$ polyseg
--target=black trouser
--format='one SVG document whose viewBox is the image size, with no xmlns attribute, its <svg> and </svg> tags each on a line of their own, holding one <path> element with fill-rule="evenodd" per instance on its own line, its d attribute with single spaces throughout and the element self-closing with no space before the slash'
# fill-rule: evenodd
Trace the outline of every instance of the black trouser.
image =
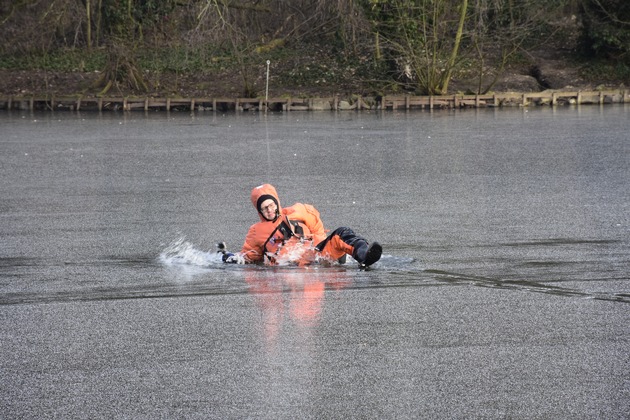
<svg viewBox="0 0 630 420">
<path fill-rule="evenodd" d="M 342 241 L 347 244 L 354 247 L 357 241 L 362 241 L 367 242 L 365 239 L 357 235 L 351 228 L 345 227 L 339 227 L 329 234 L 328 237 L 321 242 L 315 248 L 320 251 L 324 248 L 328 241 L 335 236 L 339 236 Z"/>
</svg>

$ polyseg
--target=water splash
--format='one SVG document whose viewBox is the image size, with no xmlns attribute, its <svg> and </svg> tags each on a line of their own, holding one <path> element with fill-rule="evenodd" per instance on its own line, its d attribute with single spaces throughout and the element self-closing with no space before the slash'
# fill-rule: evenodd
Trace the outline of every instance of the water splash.
<svg viewBox="0 0 630 420">
<path fill-rule="evenodd" d="M 194 245 L 189 242 L 182 237 L 167 246 L 161 253 L 158 260 L 165 265 L 187 265 L 192 266 L 205 267 L 222 264 L 222 254 L 210 251 L 203 251 L 195 248 Z"/>
<path fill-rule="evenodd" d="M 205 268 L 212 268 L 234 266 L 233 264 L 224 264 L 222 260 L 222 254 L 214 251 L 204 251 L 197 248 L 183 237 L 170 243 L 160 254 L 158 260 L 163 264 L 169 266 L 181 266 Z M 301 266 L 295 262 L 300 261 L 308 252 L 315 252 L 313 247 L 306 244 L 299 243 L 284 251 L 276 260 L 276 267 L 290 267 Z M 371 269 L 391 271 L 409 270 L 415 260 L 414 259 L 385 254 Z M 313 256 L 314 265 L 324 267 L 335 267 L 353 269 L 359 266 L 358 262 L 348 255 L 345 264 L 329 260 L 318 255 Z"/>
<path fill-rule="evenodd" d="M 276 264 L 279 266 L 291 266 L 300 265 L 301 261 L 326 264 L 332 264 L 332 261 L 327 261 L 318 254 L 313 245 L 312 242 L 297 242 L 284 246 L 275 259 Z"/>
</svg>

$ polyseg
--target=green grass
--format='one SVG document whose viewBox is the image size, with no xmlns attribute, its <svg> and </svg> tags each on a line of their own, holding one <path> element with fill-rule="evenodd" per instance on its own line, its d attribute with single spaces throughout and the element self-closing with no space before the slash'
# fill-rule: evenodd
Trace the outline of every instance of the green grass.
<svg viewBox="0 0 630 420">
<path fill-rule="evenodd" d="M 596 83 L 602 83 L 619 80 L 622 80 L 630 84 L 630 63 L 619 61 L 615 63 L 614 62 L 599 60 L 593 60 L 583 65 L 580 73 L 585 78 Z"/>
<path fill-rule="evenodd" d="M 15 70 L 30 70 L 34 69 L 52 71 L 83 71 L 90 72 L 104 69 L 107 58 L 107 53 L 105 49 L 94 50 L 90 52 L 78 49 L 62 49 L 48 52 L 33 52 L 21 55 L 0 54 L 0 68 Z M 172 47 L 174 48 L 146 49 L 139 49 L 136 53 L 137 62 L 144 69 L 152 71 L 169 72 L 200 72 L 218 66 L 222 63 L 233 61 L 229 54 L 223 54 L 215 50 L 196 48 Z"/>
<path fill-rule="evenodd" d="M 30 70 L 35 69 L 53 71 L 85 71 L 90 72 L 102 69 L 105 64 L 105 53 L 101 50 L 90 52 L 84 50 L 74 49 L 68 49 L 45 53 L 30 53 L 22 55 L 14 55 L 0 54 L 0 68 L 15 70 Z"/>
</svg>

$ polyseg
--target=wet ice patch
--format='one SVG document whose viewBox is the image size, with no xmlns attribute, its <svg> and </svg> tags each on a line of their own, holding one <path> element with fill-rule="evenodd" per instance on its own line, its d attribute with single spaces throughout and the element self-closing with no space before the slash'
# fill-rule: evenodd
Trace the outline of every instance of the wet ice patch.
<svg viewBox="0 0 630 420">
<path fill-rule="evenodd" d="M 416 260 L 414 258 L 406 257 L 394 256 L 396 255 L 383 254 L 378 262 L 374 264 L 376 266 L 381 265 L 390 268 L 408 268 L 410 264 Z"/>
</svg>

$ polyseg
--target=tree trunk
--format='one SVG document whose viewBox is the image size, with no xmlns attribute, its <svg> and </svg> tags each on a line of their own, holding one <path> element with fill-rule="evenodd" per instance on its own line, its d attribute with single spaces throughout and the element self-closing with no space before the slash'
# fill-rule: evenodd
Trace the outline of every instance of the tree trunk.
<svg viewBox="0 0 630 420">
<path fill-rule="evenodd" d="M 134 58 L 132 49 L 123 42 L 114 42 L 108 48 L 107 61 L 106 66 L 101 77 L 96 81 L 96 87 L 103 88 L 99 95 L 105 95 L 113 86 L 126 90 L 131 89 L 138 92 L 144 92 L 148 91 L 148 86 L 142 73 Z"/>
<path fill-rule="evenodd" d="M 91 0 L 86 0 L 86 5 L 85 3 L 86 11 L 86 20 L 87 24 L 86 31 L 86 35 L 87 47 L 88 51 L 92 51 L 92 27 L 91 4 Z"/>
<path fill-rule="evenodd" d="M 446 73 L 442 77 L 442 82 L 440 88 L 441 94 L 446 94 L 448 90 L 448 87 L 452 74 L 458 54 L 459 47 L 461 43 L 461 40 L 464 28 L 468 6 L 468 0 L 463 0 L 461 6 L 459 22 L 455 40 L 448 63 L 447 62 Z"/>
<path fill-rule="evenodd" d="M 96 87 L 103 88 L 99 95 L 105 95 L 114 85 L 120 89 L 131 89 L 135 91 L 145 92 L 149 89 L 142 71 L 136 61 L 135 56 L 135 44 L 134 37 L 137 25 L 133 17 L 133 0 L 125 0 L 125 7 L 121 9 L 119 0 L 98 0 L 101 6 L 100 13 L 102 17 L 103 29 L 104 34 L 107 38 L 107 61 L 102 75 L 96 83 Z"/>
</svg>

